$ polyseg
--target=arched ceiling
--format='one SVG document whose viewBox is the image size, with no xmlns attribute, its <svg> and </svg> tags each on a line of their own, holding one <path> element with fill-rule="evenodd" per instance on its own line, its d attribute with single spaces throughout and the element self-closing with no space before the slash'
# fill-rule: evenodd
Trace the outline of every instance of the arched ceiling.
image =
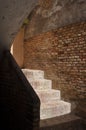
<svg viewBox="0 0 86 130">
<path fill-rule="evenodd" d="M 59 27 L 67 25 L 72 23 L 79 22 L 84 20 L 85 22 L 86 18 L 86 0 L 4 0 L 0 0 L 0 49 L 5 48 L 10 48 L 12 42 L 16 35 L 24 20 L 28 15 L 29 17 L 29 22 L 27 26 L 26 35 L 26 39 L 29 37 L 48 31 L 52 29 L 55 29 Z M 32 14 L 31 12 L 32 10 Z"/>
<path fill-rule="evenodd" d="M 55 29 L 62 26 L 66 26 L 66 25 L 82 21 L 85 21 L 86 19 L 86 0 L 39 0 L 39 4 L 36 7 L 32 12 L 30 16 L 29 17 L 29 22 L 27 26 L 26 32 L 25 39 L 29 39 L 28 38 L 41 33 L 46 32 L 50 30 Z"/>
<path fill-rule="evenodd" d="M 1 52 L 2 48 L 7 49 L 7 48 L 9 49 L 11 44 L 13 40 L 16 35 L 16 34 L 21 26 L 25 18 L 29 15 L 32 10 L 36 5 L 38 1 L 39 0 L 0 0 L 0 50 Z"/>
</svg>

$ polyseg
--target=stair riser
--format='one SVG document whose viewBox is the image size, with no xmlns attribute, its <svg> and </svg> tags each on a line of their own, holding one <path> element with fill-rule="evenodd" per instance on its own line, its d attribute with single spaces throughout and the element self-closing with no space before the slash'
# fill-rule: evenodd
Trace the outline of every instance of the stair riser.
<svg viewBox="0 0 86 130">
<path fill-rule="evenodd" d="M 51 89 L 52 87 L 52 81 L 51 80 L 47 80 L 43 79 L 44 80 L 29 80 L 29 81 L 34 89 L 43 90 Z"/>
<path fill-rule="evenodd" d="M 60 91 L 52 92 L 53 93 L 49 92 L 51 93 L 47 92 L 40 92 L 36 91 L 42 103 L 50 101 L 52 102 L 54 100 L 60 100 L 61 98 Z"/>
<path fill-rule="evenodd" d="M 61 105 L 63 106 L 59 106 L 52 108 L 47 108 L 49 109 L 43 108 L 45 109 L 41 108 L 40 114 L 40 118 L 42 119 L 45 119 L 59 116 L 67 114 L 71 112 L 71 110 L 70 105 Z"/>
<path fill-rule="evenodd" d="M 22 70 L 27 79 L 44 79 L 44 72 L 42 71 L 38 71 L 26 70 L 22 69 L 24 70 Z"/>
</svg>

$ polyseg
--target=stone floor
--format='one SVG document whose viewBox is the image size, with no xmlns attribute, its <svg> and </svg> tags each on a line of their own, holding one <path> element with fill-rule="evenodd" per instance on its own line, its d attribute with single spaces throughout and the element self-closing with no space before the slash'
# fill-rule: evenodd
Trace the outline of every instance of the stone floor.
<svg viewBox="0 0 86 130">
<path fill-rule="evenodd" d="M 86 130 L 83 124 L 82 119 L 72 114 L 66 114 L 68 115 L 64 115 L 62 116 L 49 119 L 41 120 L 40 123 L 40 130 Z"/>
</svg>

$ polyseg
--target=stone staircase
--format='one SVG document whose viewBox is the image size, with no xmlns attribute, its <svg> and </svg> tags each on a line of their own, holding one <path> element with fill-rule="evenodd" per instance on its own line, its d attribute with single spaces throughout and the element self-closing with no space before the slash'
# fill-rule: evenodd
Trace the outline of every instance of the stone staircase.
<svg viewBox="0 0 86 130">
<path fill-rule="evenodd" d="M 27 79 L 30 83 L 38 95 L 40 99 L 41 103 L 40 114 L 40 119 L 43 120 L 41 119 L 46 119 L 55 117 L 67 114 L 71 112 L 71 104 L 62 100 L 61 99 L 61 94 L 59 90 L 56 90 L 52 89 L 52 81 L 47 79 L 44 79 L 44 71 L 39 70 L 23 69 L 22 70 L 25 75 Z"/>
</svg>

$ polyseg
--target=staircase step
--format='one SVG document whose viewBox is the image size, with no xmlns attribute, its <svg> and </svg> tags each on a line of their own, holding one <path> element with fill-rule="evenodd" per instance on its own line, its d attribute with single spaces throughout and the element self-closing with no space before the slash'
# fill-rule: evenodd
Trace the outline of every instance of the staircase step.
<svg viewBox="0 0 86 130">
<path fill-rule="evenodd" d="M 47 101 L 60 100 L 61 99 L 61 95 L 59 90 L 56 90 L 52 89 L 50 90 L 35 90 L 37 93 L 42 103 L 49 102 Z"/>
<path fill-rule="evenodd" d="M 27 79 L 43 79 L 44 77 L 44 71 L 38 70 L 25 69 L 22 69 L 22 70 L 25 75 Z"/>
<path fill-rule="evenodd" d="M 52 80 L 42 79 L 34 79 L 36 80 L 31 79 L 31 81 L 29 78 L 29 81 L 31 84 L 33 88 L 39 90 L 37 89 L 42 90 L 47 90 L 48 88 L 48 90 L 52 88 Z"/>
<path fill-rule="evenodd" d="M 67 114 L 71 112 L 71 104 L 61 100 L 61 95 L 60 90 L 58 90 L 52 89 L 52 81 L 47 79 L 44 79 L 44 71 L 39 70 L 23 69 L 22 70 L 26 77 L 28 81 L 29 81 L 33 88 L 35 90 L 39 97 L 41 102 L 40 117 L 43 121 L 43 119 L 48 119 L 50 118 L 59 116 Z"/>
<path fill-rule="evenodd" d="M 67 102 L 60 100 L 59 99 L 56 103 L 56 101 L 54 102 L 42 103 L 41 105 L 40 118 L 43 119 L 55 117 L 67 114 L 71 112 L 71 104 Z"/>
</svg>

